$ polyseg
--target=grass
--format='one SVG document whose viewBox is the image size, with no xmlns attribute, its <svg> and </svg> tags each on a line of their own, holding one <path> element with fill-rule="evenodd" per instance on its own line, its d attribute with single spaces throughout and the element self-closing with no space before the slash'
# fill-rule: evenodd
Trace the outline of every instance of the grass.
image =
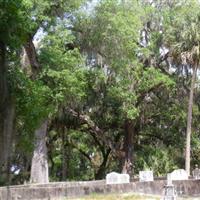
<svg viewBox="0 0 200 200">
<path fill-rule="evenodd" d="M 158 196 L 155 196 L 145 195 L 126 193 L 128 194 L 113 194 L 101 195 L 95 194 L 84 197 L 78 198 L 69 198 L 72 200 L 159 200 L 162 198 Z M 200 197 L 196 198 L 177 198 L 177 200 L 200 200 Z M 68 198 L 67 198 L 68 200 L 70 199 Z M 62 200 L 67 200 L 65 199 L 64 199 Z"/>
<path fill-rule="evenodd" d="M 116 194 L 102 195 L 92 194 L 94 195 L 90 195 L 85 197 L 73 199 L 74 200 L 160 200 L 160 198 L 156 196 L 146 196 L 142 195 L 128 194 Z"/>
</svg>

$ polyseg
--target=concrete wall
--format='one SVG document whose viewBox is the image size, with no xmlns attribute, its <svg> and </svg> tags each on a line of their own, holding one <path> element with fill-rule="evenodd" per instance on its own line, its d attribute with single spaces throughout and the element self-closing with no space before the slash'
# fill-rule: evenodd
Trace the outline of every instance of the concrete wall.
<svg viewBox="0 0 200 200">
<path fill-rule="evenodd" d="M 76 182 L 69 182 L 42 184 L 44 185 L 38 184 L 27 185 L 4 187 L 0 187 L 0 200 L 37 200 L 35 199 L 49 200 L 62 197 L 67 197 L 67 199 L 71 199 L 73 197 L 77 197 L 87 195 L 93 193 L 105 194 L 112 193 L 126 193 L 131 192 L 148 194 L 163 195 L 163 188 L 167 181 L 162 180 L 158 180 L 153 182 L 133 182 L 128 184 L 108 185 L 105 184 L 105 181 Z M 184 181 L 175 181 L 172 183 L 176 186 L 178 194 L 182 196 L 200 196 L 200 180 L 188 180 Z"/>
</svg>

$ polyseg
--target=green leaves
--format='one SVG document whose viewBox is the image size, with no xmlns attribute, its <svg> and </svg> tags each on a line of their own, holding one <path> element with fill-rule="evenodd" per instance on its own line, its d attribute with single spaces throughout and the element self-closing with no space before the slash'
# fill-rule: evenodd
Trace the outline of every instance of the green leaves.
<svg viewBox="0 0 200 200">
<path fill-rule="evenodd" d="M 78 72 L 78 70 L 72 73 L 72 72 L 66 69 L 65 69 L 61 71 L 57 71 L 49 69 L 50 70 L 47 70 L 45 74 L 45 78 L 47 78 L 48 76 L 50 86 L 53 90 L 53 94 L 52 98 L 53 98 L 55 102 L 60 103 L 69 101 L 69 102 L 79 98 L 84 97 L 84 79 L 83 75 L 84 71 L 80 70 Z M 51 80 L 55 83 L 54 85 L 50 83 L 52 81 Z"/>
<path fill-rule="evenodd" d="M 30 23 L 29 19 L 27 11 L 26 13 L 27 6 L 28 5 L 24 4 L 23 0 L 9 1 L 4 1 L 0 0 L 0 27 L 2 27 L 0 31 L 0 41 L 4 43 L 10 47 L 10 48 L 14 48 L 19 47 L 20 44 L 25 41 L 26 35 L 26 34 L 29 30 L 29 26 L 28 24 Z"/>
<path fill-rule="evenodd" d="M 80 7 L 85 0 L 60 0 L 56 1 L 48 0 L 28 0 L 0 1 L 0 41 L 6 44 L 9 72 L 9 79 L 13 96 L 16 101 L 16 130 L 18 138 L 17 144 L 20 150 L 30 151 L 33 132 L 44 118 L 57 118 L 49 127 L 53 129 L 48 136 L 54 146 L 49 153 L 52 157 L 52 165 L 55 164 L 52 177 L 58 181 L 57 173 L 61 171 L 62 157 L 61 153 L 63 140 L 60 132 L 63 127 L 67 130 L 65 134 L 66 138 L 65 144 L 70 151 L 70 179 L 76 179 L 81 177 L 85 179 L 94 178 L 94 173 L 100 166 L 107 151 L 109 156 L 105 168 L 109 166 L 109 161 L 112 169 L 120 170 L 119 165 L 121 157 L 116 161 L 116 152 L 124 150 L 125 122 L 130 121 L 134 130 L 134 137 L 135 163 L 136 171 L 146 168 L 151 168 L 159 175 L 163 175 L 181 164 L 182 150 L 184 143 L 185 123 L 186 119 L 187 87 L 190 76 L 189 68 L 193 61 L 199 59 L 200 21 L 199 2 L 190 0 L 167 2 L 154 2 L 153 6 L 145 2 L 132 1 L 98 0 L 92 10 Z M 19 65 L 21 48 L 26 41 L 27 37 L 33 37 L 39 28 L 43 33 L 37 51 L 38 59 L 41 69 L 36 80 L 32 81 L 22 70 Z M 199 159 L 198 136 L 199 109 L 196 104 L 193 108 L 195 129 L 193 139 L 193 155 L 195 162 Z M 161 51 L 170 50 L 167 59 L 163 58 Z M 71 108 L 77 114 L 77 118 L 69 113 L 67 108 Z M 196 87 L 196 102 L 198 99 L 199 88 Z M 110 151 L 107 141 L 115 148 Z M 171 157 L 171 152 L 179 150 L 177 154 Z M 183 57 L 189 66 L 182 65 Z M 172 68 L 178 70 L 173 73 L 169 73 Z"/>
<path fill-rule="evenodd" d="M 77 27 L 79 24 L 83 34 L 80 35 L 81 39 L 84 37 L 82 41 L 82 46 L 87 50 L 91 49 L 94 52 L 99 54 L 105 58 L 107 64 L 114 68 L 123 68 L 124 65 L 130 62 L 134 57 L 138 50 L 137 44 L 139 41 L 139 32 L 142 24 L 140 18 L 142 10 L 137 2 L 133 1 L 126 2 L 120 3 L 116 1 L 112 0 L 103 0 L 96 6 L 94 12 L 92 16 L 84 16 L 83 19 L 84 21 L 80 24 L 77 23 Z"/>
<path fill-rule="evenodd" d="M 32 81 L 23 74 L 23 72 L 18 69 L 16 69 L 10 72 L 10 79 L 12 76 L 12 83 L 13 97 L 14 95 L 16 99 L 17 109 L 17 113 L 18 121 L 19 125 L 23 127 L 24 131 L 26 131 L 30 133 L 36 129 L 39 124 L 43 119 L 47 118 L 52 109 L 50 104 L 51 90 L 45 85 L 40 81 Z"/>
<path fill-rule="evenodd" d="M 43 72 L 41 75 L 41 79 L 51 88 L 52 92 L 52 100 L 57 108 L 61 104 L 75 104 L 80 101 L 85 95 L 85 72 L 84 66 L 83 59 L 77 47 L 72 50 L 68 50 L 68 44 L 73 45 L 73 37 L 71 33 L 65 29 L 65 24 L 62 22 L 56 26 L 51 28 L 55 31 L 54 32 L 50 32 L 44 39 L 42 42 L 42 47 L 40 50 L 40 61 L 43 66 Z"/>
<path fill-rule="evenodd" d="M 193 60 L 199 60 L 199 55 L 198 51 L 195 51 L 199 49 L 200 31 L 199 33 L 200 24 L 200 20 L 199 15 L 200 17 L 199 7 L 199 3 L 200 2 L 191 0 L 186 2 L 184 1 L 179 2 L 179 4 L 175 5 L 173 8 L 166 11 L 164 17 L 164 25 L 165 29 L 164 36 L 165 42 L 170 48 L 172 52 L 172 55 L 179 55 L 184 52 L 191 54 L 191 57 L 187 55 L 187 62 L 192 63 L 195 61 Z M 194 47 L 199 47 L 195 50 Z M 180 59 L 182 62 L 184 61 Z"/>
<path fill-rule="evenodd" d="M 179 167 L 176 164 L 176 162 L 172 156 L 171 155 L 172 151 L 173 151 L 170 147 L 166 148 L 153 148 L 147 145 L 145 147 L 144 145 L 142 151 L 140 151 L 138 152 L 136 161 L 135 166 L 138 171 L 139 169 L 138 173 L 141 170 L 153 170 L 155 176 L 165 176 L 167 172 L 168 173 Z"/>
<path fill-rule="evenodd" d="M 164 86 L 168 88 L 173 87 L 175 86 L 175 82 L 166 75 L 162 74 L 159 69 L 155 69 L 154 67 L 149 67 L 151 68 L 148 68 L 143 71 L 143 75 L 140 79 L 138 90 L 141 92 L 147 91 L 150 90 L 150 89 L 160 85 Z"/>
</svg>

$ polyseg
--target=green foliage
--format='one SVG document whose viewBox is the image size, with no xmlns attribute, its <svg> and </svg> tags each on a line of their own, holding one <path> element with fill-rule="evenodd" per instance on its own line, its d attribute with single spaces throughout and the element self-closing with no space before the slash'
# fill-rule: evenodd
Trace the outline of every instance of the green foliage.
<svg viewBox="0 0 200 200">
<path fill-rule="evenodd" d="M 40 124 L 42 120 L 48 117 L 52 110 L 51 96 L 51 92 L 50 88 L 49 88 L 40 81 L 33 81 L 26 77 L 24 73 L 20 70 L 17 68 L 12 70 L 11 69 L 9 76 L 10 80 L 12 80 L 12 83 L 11 88 L 12 86 L 13 96 L 15 97 L 17 108 L 16 106 L 17 116 L 17 123 L 18 127 L 21 131 L 22 134 L 31 134 Z"/>
<path fill-rule="evenodd" d="M 91 142 L 91 137 L 87 134 L 79 131 L 73 130 L 68 130 L 66 134 L 66 139 L 67 140 L 63 141 L 58 136 L 57 140 L 54 140 L 52 152 L 53 166 L 53 168 L 51 172 L 51 176 L 52 180 L 59 180 L 58 176 L 59 177 L 61 177 L 62 155 L 62 146 L 64 141 L 68 160 L 67 161 L 67 165 L 65 166 L 67 171 L 71 173 L 68 174 L 67 180 L 89 180 L 94 179 L 94 170 L 92 164 L 81 152 L 81 151 L 87 153 L 85 154 L 91 155 L 95 150 L 92 145 Z M 56 132 L 51 131 L 50 134 L 50 138 L 55 136 L 59 134 L 60 133 Z"/>
<path fill-rule="evenodd" d="M 191 152 L 192 156 L 191 155 L 192 159 L 192 165 L 194 169 L 195 167 L 194 168 L 195 164 L 199 164 L 198 165 L 200 164 L 199 160 L 200 162 L 200 147 L 199 134 L 197 133 L 193 133 L 192 136 L 191 141 L 192 139 L 192 148 Z"/>
<path fill-rule="evenodd" d="M 176 158 L 172 157 L 171 154 L 173 151 L 170 147 L 166 148 L 167 147 L 162 147 L 156 148 L 148 146 L 143 146 L 142 151 L 138 152 L 136 156 L 135 166 L 134 166 L 137 173 L 142 170 L 153 170 L 155 176 L 166 176 L 167 173 L 169 173 L 175 169 L 179 168 L 178 167 L 176 163 Z"/>
<path fill-rule="evenodd" d="M 34 35 L 37 30 L 42 26 L 44 29 L 48 29 L 52 24 L 56 24 L 57 20 L 57 17 L 61 17 L 61 18 L 67 14 L 70 13 L 70 14 L 81 6 L 85 1 L 86 0 L 75 0 L 77 1 L 69 0 L 68 1 L 62 0 L 55 1 L 49 0 L 36 0 L 38 1 L 30 0 L 23 0 L 23 3 L 26 7 L 26 11 L 28 14 L 30 23 L 29 24 L 29 34 Z"/>
<path fill-rule="evenodd" d="M 90 16 L 84 16 L 86 15 L 80 17 L 81 22 L 77 24 L 81 28 L 81 32 L 88 37 L 82 40 L 82 46 L 88 49 L 91 49 L 103 56 L 107 63 L 114 68 L 115 67 L 121 68 L 123 70 L 124 65 L 130 63 L 130 60 L 133 60 L 135 55 L 139 49 L 137 43 L 139 39 L 139 31 L 142 25 L 140 18 L 142 13 L 142 9 L 140 7 L 137 2 L 133 1 L 119 2 L 112 0 L 102 0 L 95 8 L 95 12 Z"/>
<path fill-rule="evenodd" d="M 164 34 L 165 42 L 166 43 L 168 47 L 172 48 L 174 56 L 178 56 L 179 54 L 179 58 L 182 52 L 188 52 L 192 53 L 193 60 L 195 56 L 197 56 L 199 61 L 199 54 L 199 53 L 194 54 L 194 47 L 199 45 L 200 33 L 199 35 L 200 19 L 200 12 L 198 8 L 199 6 L 199 2 L 197 1 L 191 0 L 186 2 L 182 1 L 176 4 L 173 9 L 166 9 L 164 16 L 164 22 L 165 30 Z M 187 58 L 191 63 L 191 58 Z"/>
<path fill-rule="evenodd" d="M 2 27 L 0 31 L 0 41 L 12 48 L 17 47 L 19 47 L 20 44 L 25 41 L 27 31 L 29 30 L 29 22 L 28 15 L 27 11 L 28 7 L 24 2 L 23 0 L 9 1 L 0 0 L 0 26 Z"/>
<path fill-rule="evenodd" d="M 183 151 L 185 143 L 185 132 L 186 126 L 188 85 L 190 81 L 190 68 L 194 61 L 199 61 L 200 19 L 199 2 L 194 0 L 184 1 L 175 0 L 171 3 L 156 1 L 151 6 L 148 2 L 105 0 L 97 1 L 92 11 L 82 6 L 85 0 L 61 0 L 57 1 L 47 0 L 28 0 L 0 1 L 0 42 L 4 43 L 8 52 L 6 57 L 9 71 L 9 83 L 16 106 L 16 139 L 15 144 L 18 161 L 23 168 L 27 163 L 21 161 L 25 158 L 30 161 L 30 153 L 33 147 L 33 133 L 43 119 L 50 118 L 48 141 L 51 180 L 62 180 L 63 144 L 65 145 L 68 157 L 67 166 L 69 172 L 67 180 L 86 180 L 93 179 L 103 163 L 106 153 L 109 152 L 103 174 L 107 171 L 113 170 L 120 171 L 121 158 L 118 152 L 124 153 L 124 144 L 126 133 L 125 122 L 130 120 L 134 130 L 133 139 L 134 152 L 132 156 L 134 161 L 135 174 L 144 169 L 152 169 L 156 175 L 164 175 L 176 168 L 183 168 Z M 39 43 L 37 51 L 38 61 L 41 69 L 35 81 L 30 79 L 20 67 L 20 52 L 27 39 L 34 36 L 38 29 L 43 30 L 42 39 Z M 199 163 L 199 99 L 199 88 L 196 87 L 195 105 L 193 107 L 193 119 L 192 154 L 193 164 Z M 169 59 L 164 59 L 160 49 L 169 49 Z M 66 128 L 65 137 L 63 140 L 62 128 Z M 147 42 L 143 45 L 144 31 Z M 67 113 L 71 109 L 75 114 Z M 172 68 L 177 70 L 171 72 Z"/>
<path fill-rule="evenodd" d="M 43 66 L 43 72 L 41 75 L 41 79 L 51 88 L 52 92 L 52 100 L 58 105 L 61 103 L 69 103 L 81 101 L 81 100 L 85 95 L 84 91 L 86 86 L 85 85 L 85 73 L 83 60 L 78 49 L 70 50 L 67 49 L 67 44 L 71 43 L 73 42 L 73 38 L 71 33 L 65 29 L 64 24 L 60 24 L 54 28 L 53 32 L 50 32 L 44 39 L 42 43 L 42 47 L 40 50 L 40 61 Z"/>
<path fill-rule="evenodd" d="M 156 86 L 160 85 L 160 84 L 168 88 L 171 88 L 175 86 L 175 82 L 167 76 L 162 73 L 161 72 L 160 70 L 153 68 L 155 67 L 151 67 L 146 69 L 143 72 L 143 74 L 139 81 L 140 81 L 138 85 L 139 85 L 138 89 L 140 93 L 141 92 L 148 90 L 155 87 Z"/>
</svg>

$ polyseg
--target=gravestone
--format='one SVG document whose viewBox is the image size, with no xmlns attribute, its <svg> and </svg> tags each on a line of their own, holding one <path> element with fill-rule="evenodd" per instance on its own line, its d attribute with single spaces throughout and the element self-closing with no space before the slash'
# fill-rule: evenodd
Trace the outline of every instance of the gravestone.
<svg viewBox="0 0 200 200">
<path fill-rule="evenodd" d="M 142 182 L 154 181 L 153 172 L 154 171 L 147 170 L 145 171 L 139 171 L 139 181 Z"/>
<path fill-rule="evenodd" d="M 199 169 L 197 164 L 196 163 L 195 168 L 192 172 L 193 178 L 196 179 L 200 179 L 200 169 Z"/>
<path fill-rule="evenodd" d="M 172 179 L 171 174 L 167 174 L 167 183 L 164 187 L 164 196 L 163 200 L 176 200 L 177 194 L 175 187 L 172 183 Z"/>
<path fill-rule="evenodd" d="M 183 169 L 176 169 L 178 170 L 174 170 L 171 174 L 171 180 L 188 180 L 188 176 L 187 172 Z"/>
<path fill-rule="evenodd" d="M 172 185 L 172 182 L 171 173 L 168 173 L 167 176 L 167 185 Z"/>
<path fill-rule="evenodd" d="M 121 174 L 114 172 L 112 172 L 106 175 L 106 184 L 117 184 L 130 183 L 130 176 L 127 174 Z"/>
</svg>

